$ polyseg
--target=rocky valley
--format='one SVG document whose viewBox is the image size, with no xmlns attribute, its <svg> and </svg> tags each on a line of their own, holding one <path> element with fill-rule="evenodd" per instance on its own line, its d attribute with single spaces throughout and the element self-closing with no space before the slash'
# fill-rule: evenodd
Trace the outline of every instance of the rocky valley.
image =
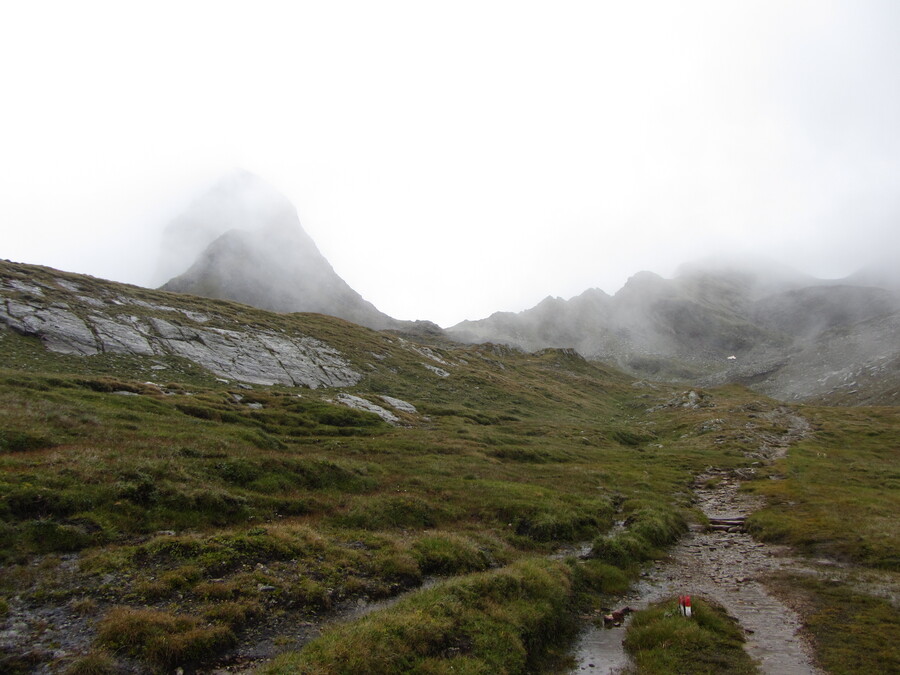
<svg viewBox="0 0 900 675">
<path fill-rule="evenodd" d="M 640 272 L 613 296 L 592 289 L 568 301 L 549 298 L 532 309 L 441 329 L 426 321 L 397 321 L 379 311 L 341 280 L 302 229 L 291 204 L 250 175 L 238 174 L 205 195 L 171 225 L 167 235 L 187 269 L 156 291 L 38 266 L 0 262 L 0 665 L 3 672 L 88 674 L 164 672 L 367 673 L 711 672 L 750 673 L 888 672 L 898 666 L 898 387 L 900 295 L 875 273 L 829 283 L 782 269 L 700 264 L 671 279 Z M 675 596 L 695 595 L 696 617 L 673 620 Z M 847 632 L 836 633 L 827 618 L 843 612 Z"/>
<path fill-rule="evenodd" d="M 462 344 L 436 331 L 377 331 L 325 314 L 277 313 L 230 301 L 135 287 L 51 269 L 0 262 L 0 530 L 0 665 L 8 673 L 303 672 L 601 672 L 625 663 L 641 672 L 655 672 L 652 636 L 674 631 L 685 651 L 663 650 L 666 671 L 682 669 L 673 658 L 711 664 L 716 672 L 785 672 L 764 654 L 791 653 L 792 672 L 887 672 L 898 665 L 897 407 L 860 405 L 828 407 L 799 380 L 803 403 L 784 404 L 737 384 L 713 384 L 715 372 L 676 383 L 630 374 L 568 348 L 523 349 L 501 344 Z M 859 325 L 869 326 L 875 351 L 886 347 L 896 305 L 888 292 L 807 286 L 748 302 L 744 308 L 767 316 L 721 339 L 698 337 L 702 353 L 746 358 L 755 350 L 741 336 L 781 349 L 796 335 L 813 335 L 821 353 L 858 356 L 857 386 L 892 401 L 892 385 L 858 338 Z M 704 503 L 722 484 L 731 496 L 755 492 L 737 540 L 716 536 L 720 514 Z M 753 597 L 765 598 L 772 617 L 798 636 L 777 647 L 755 631 Z M 696 596 L 698 624 L 671 624 L 668 593 Z M 640 610 L 626 627 L 603 628 L 603 616 L 626 600 Z M 723 571 L 740 547 L 754 551 L 739 580 Z M 641 279 L 663 296 L 685 294 L 663 279 Z M 584 640 L 596 634 L 621 646 L 584 652 Z M 673 345 L 690 323 L 664 333 Z M 714 569 L 715 580 L 683 574 Z M 843 615 L 838 633 L 828 617 Z M 752 594 L 731 594 L 734 582 Z"/>
</svg>

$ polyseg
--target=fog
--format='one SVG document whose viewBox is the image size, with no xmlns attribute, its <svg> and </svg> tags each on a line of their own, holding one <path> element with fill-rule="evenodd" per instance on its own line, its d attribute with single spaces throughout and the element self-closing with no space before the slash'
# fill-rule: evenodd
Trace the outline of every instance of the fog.
<svg viewBox="0 0 900 675">
<path fill-rule="evenodd" d="M 142 9 L 115 2 L 7 4 L 0 11 L 0 257 L 151 286 L 185 270 L 203 240 L 244 222 L 233 212 L 221 212 L 200 234 L 178 229 L 178 216 L 223 175 L 241 167 L 263 178 L 296 207 L 301 224 L 340 276 L 380 310 L 399 319 L 429 319 L 445 326 L 502 310 L 523 310 L 549 295 L 569 298 L 595 286 L 613 294 L 639 269 L 670 276 L 685 262 L 711 256 L 757 254 L 819 277 L 840 278 L 874 262 L 900 268 L 900 130 L 900 5 L 894 2 L 789 2 L 479 3 L 354 2 L 234 5 L 229 3 L 154 3 Z"/>
</svg>

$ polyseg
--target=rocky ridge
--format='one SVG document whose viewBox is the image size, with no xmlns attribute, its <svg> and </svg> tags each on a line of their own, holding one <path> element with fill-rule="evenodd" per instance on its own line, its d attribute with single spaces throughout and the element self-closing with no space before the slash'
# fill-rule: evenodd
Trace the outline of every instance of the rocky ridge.
<svg viewBox="0 0 900 675">
<path fill-rule="evenodd" d="M 498 313 L 479 321 L 466 321 L 447 329 L 448 335 L 465 343 L 491 342 L 511 345 L 527 350 L 573 347 L 586 358 L 607 362 L 638 377 L 672 381 L 687 381 L 703 386 L 737 382 L 784 401 L 825 399 L 846 404 L 897 404 L 900 400 L 900 295 L 895 290 L 858 285 L 856 277 L 837 282 L 819 280 L 782 269 L 720 267 L 696 264 L 670 280 L 648 272 L 637 273 L 614 297 L 594 288 L 572 299 L 548 298 L 533 308 L 520 313 Z"/>
</svg>

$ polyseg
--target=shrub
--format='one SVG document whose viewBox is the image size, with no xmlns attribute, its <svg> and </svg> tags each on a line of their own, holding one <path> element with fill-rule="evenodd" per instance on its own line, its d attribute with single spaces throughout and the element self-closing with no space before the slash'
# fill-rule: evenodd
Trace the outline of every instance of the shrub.
<svg viewBox="0 0 900 675">
<path fill-rule="evenodd" d="M 77 551 L 90 545 L 94 539 L 77 526 L 71 525 L 64 525 L 48 520 L 32 520 L 23 525 L 25 538 L 34 550 L 40 553 L 59 552 L 70 552 Z"/>
<path fill-rule="evenodd" d="M 52 440 L 42 435 L 29 433 L 24 431 L 0 430 L 0 453 L 7 452 L 23 452 L 53 447 L 57 444 Z"/>
<path fill-rule="evenodd" d="M 70 515 L 78 508 L 74 499 L 65 493 L 45 488 L 27 485 L 16 488 L 9 492 L 3 500 L 9 512 L 14 516 L 20 518 L 42 518 L 54 516 L 63 517 Z"/>
</svg>

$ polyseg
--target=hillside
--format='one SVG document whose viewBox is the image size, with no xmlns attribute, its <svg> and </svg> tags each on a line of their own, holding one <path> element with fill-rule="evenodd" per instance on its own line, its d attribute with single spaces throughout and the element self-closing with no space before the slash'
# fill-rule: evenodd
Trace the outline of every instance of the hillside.
<svg viewBox="0 0 900 675">
<path fill-rule="evenodd" d="M 423 344 L 396 332 L 379 332 L 321 314 L 277 314 L 226 301 L 144 289 L 40 267 L 0 262 L 0 569 L 0 670 L 7 672 L 135 672 L 241 670 L 262 666 L 270 672 L 359 672 L 361 658 L 370 672 L 559 672 L 584 616 L 600 617 L 660 551 L 681 536 L 689 519 L 701 527 L 693 479 L 712 466 L 729 475 L 759 478 L 756 490 L 770 494 L 770 509 L 753 525 L 762 536 L 841 562 L 843 574 L 881 580 L 897 570 L 896 489 L 896 409 L 812 409 L 795 412 L 740 386 L 690 390 L 634 378 L 565 349 L 529 353 L 498 345 Z M 827 611 L 843 611 L 843 590 L 882 613 L 883 602 L 848 577 L 822 590 L 803 587 Z M 768 465 L 790 418 L 808 414 L 814 431 L 794 452 Z M 866 614 L 865 634 L 895 645 L 892 619 Z M 858 619 L 849 617 L 840 642 L 861 654 Z M 871 673 L 896 657 L 870 653 Z M 844 481 L 840 466 L 852 469 L 853 482 Z"/>
<path fill-rule="evenodd" d="M 589 359 L 608 362 L 636 376 L 709 385 L 738 382 L 781 400 L 827 400 L 855 403 L 897 404 L 900 378 L 893 364 L 900 355 L 897 327 L 900 316 L 900 296 L 893 290 L 856 285 L 854 278 L 839 282 L 823 282 L 782 269 L 746 268 L 702 264 L 685 268 L 674 280 L 646 272 L 634 275 L 614 297 L 593 289 L 569 300 L 548 298 L 531 309 L 517 314 L 498 313 L 480 321 L 467 321 L 446 330 L 449 336 L 467 343 L 498 342 L 527 350 L 572 347 Z"/>
</svg>

